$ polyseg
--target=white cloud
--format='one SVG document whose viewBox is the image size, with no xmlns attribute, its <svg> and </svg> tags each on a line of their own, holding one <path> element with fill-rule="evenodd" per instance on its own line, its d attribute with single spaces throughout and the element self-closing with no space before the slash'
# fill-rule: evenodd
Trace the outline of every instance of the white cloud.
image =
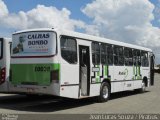
<svg viewBox="0 0 160 120">
<path fill-rule="evenodd" d="M 86 30 L 87 33 L 92 34 L 98 35 L 117 40 L 124 41 L 130 43 L 137 44 L 150 47 L 160 47 L 160 29 L 152 26 L 151 22 L 154 18 L 153 12 L 154 8 L 154 5 L 148 0 L 95 0 L 91 3 L 87 4 L 85 8 L 81 9 L 83 10 L 81 11 L 89 17 L 93 19 L 93 25 L 89 25 L 91 26 Z"/>
<path fill-rule="evenodd" d="M 83 21 L 79 20 L 71 19 L 70 17 L 71 13 L 68 9 L 64 8 L 60 10 L 53 6 L 47 7 L 43 5 L 37 5 L 37 7 L 27 12 L 21 11 L 17 13 L 9 13 L 8 9 L 4 2 L 0 0 L 0 24 L 1 28 L 5 28 L 19 29 L 37 28 L 44 27 L 58 27 L 70 30 L 76 30 L 76 28 L 84 29 L 87 33 L 95 35 L 122 41 L 130 43 L 137 44 L 144 46 L 150 47 L 156 51 L 156 53 L 160 53 L 159 46 L 160 48 L 160 29 L 152 26 L 151 21 L 154 20 L 153 9 L 154 11 L 155 7 L 149 0 L 94 0 L 83 8 L 82 7 L 82 12 L 94 21 L 89 25 L 85 24 Z M 156 6 L 156 11 L 160 11 L 159 10 Z"/>
<path fill-rule="evenodd" d="M 7 7 L 2 0 L 0 0 L 0 18 L 6 16 L 8 14 L 8 10 Z"/>
<path fill-rule="evenodd" d="M 155 4 L 155 8 L 154 13 L 155 17 L 160 24 L 160 0 L 158 0 L 156 6 Z"/>
<path fill-rule="evenodd" d="M 70 30 L 74 30 L 77 28 L 81 28 L 85 25 L 84 24 L 82 21 L 78 20 L 71 19 L 70 16 L 71 12 L 68 9 L 64 8 L 61 10 L 59 10 L 55 7 L 47 7 L 43 5 L 37 5 L 37 7 L 27 12 L 20 11 L 20 12 L 16 14 L 14 13 L 9 13 L 7 8 L 3 1 L 1 0 L 0 1 L 0 20 L 1 18 L 0 25 L 3 26 L 4 26 L 8 28 L 21 29 L 35 28 L 50 27 L 58 27 Z"/>
</svg>

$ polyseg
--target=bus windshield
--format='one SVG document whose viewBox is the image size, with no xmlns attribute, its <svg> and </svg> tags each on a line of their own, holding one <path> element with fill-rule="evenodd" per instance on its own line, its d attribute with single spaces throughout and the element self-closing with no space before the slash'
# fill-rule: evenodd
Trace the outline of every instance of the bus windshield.
<svg viewBox="0 0 160 120">
<path fill-rule="evenodd" d="M 20 57 L 39 56 L 48 56 L 55 55 L 56 53 L 56 33 L 49 31 L 51 32 L 48 32 L 44 31 L 46 32 L 28 32 L 16 34 L 15 33 L 12 37 L 13 42 L 12 43 L 12 49 L 11 54 L 12 52 L 12 57 Z"/>
</svg>

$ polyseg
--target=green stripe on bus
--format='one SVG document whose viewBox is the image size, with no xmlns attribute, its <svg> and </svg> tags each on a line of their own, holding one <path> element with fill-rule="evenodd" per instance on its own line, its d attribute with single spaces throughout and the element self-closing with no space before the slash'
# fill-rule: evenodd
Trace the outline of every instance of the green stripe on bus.
<svg viewBox="0 0 160 120">
<path fill-rule="evenodd" d="M 100 66 L 99 65 L 97 66 L 99 69 L 98 73 L 97 71 L 97 76 L 100 77 Z"/>
<path fill-rule="evenodd" d="M 104 71 L 104 76 L 106 76 L 106 67 L 105 65 L 103 69 Z"/>
<path fill-rule="evenodd" d="M 59 70 L 60 68 L 60 64 L 53 64 L 54 71 L 55 70 Z"/>
<path fill-rule="evenodd" d="M 59 72 L 59 76 L 58 77 L 59 79 L 57 80 L 60 80 L 60 64 L 53 64 L 53 68 L 54 70 L 58 70 Z"/>
<path fill-rule="evenodd" d="M 105 66 L 105 76 L 109 77 L 108 76 L 108 66 Z"/>
<path fill-rule="evenodd" d="M 59 74 L 59 80 L 60 78 L 60 64 L 11 64 L 11 70 L 12 74 L 11 79 L 12 77 L 11 82 L 11 83 L 15 85 L 26 84 L 30 84 L 43 85 L 41 86 L 46 85 L 50 85 L 51 81 L 51 71 L 58 70 Z"/>
<path fill-rule="evenodd" d="M 99 82 L 99 78 L 96 78 L 96 82 Z"/>
</svg>

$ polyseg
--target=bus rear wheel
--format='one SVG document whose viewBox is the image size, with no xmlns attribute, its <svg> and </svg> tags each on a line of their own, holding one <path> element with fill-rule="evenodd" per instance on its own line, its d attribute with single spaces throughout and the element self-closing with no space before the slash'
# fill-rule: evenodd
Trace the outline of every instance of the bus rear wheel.
<svg viewBox="0 0 160 120">
<path fill-rule="evenodd" d="M 110 86 L 107 82 L 103 82 L 101 86 L 100 93 L 100 95 L 98 97 L 98 101 L 101 102 L 107 102 L 109 100 L 110 96 L 110 90 L 111 92 L 110 87 Z"/>
</svg>

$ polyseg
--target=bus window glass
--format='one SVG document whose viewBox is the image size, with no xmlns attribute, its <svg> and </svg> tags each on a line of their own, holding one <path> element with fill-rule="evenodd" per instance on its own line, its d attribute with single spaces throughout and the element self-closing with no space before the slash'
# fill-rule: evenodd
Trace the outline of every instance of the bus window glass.
<svg viewBox="0 0 160 120">
<path fill-rule="evenodd" d="M 139 49 L 137 52 L 137 57 L 138 61 L 137 62 L 139 63 L 137 63 L 140 67 L 141 65 L 141 53 Z"/>
<path fill-rule="evenodd" d="M 114 64 L 117 65 L 118 65 L 118 47 L 114 46 Z"/>
<path fill-rule="evenodd" d="M 61 40 L 61 54 L 63 58 L 64 59 L 68 62 L 72 64 L 78 63 L 77 62 L 77 44 L 75 39 L 67 37 L 62 37 Z"/>
<path fill-rule="evenodd" d="M 133 61 L 134 65 L 142 66 L 141 65 L 141 54 L 140 50 L 133 50 Z"/>
<path fill-rule="evenodd" d="M 105 65 L 106 64 L 108 64 L 107 59 L 107 45 L 105 44 L 101 44 L 101 63 Z"/>
<path fill-rule="evenodd" d="M 112 65 L 113 63 L 113 52 L 112 45 L 102 43 L 101 46 L 101 63 L 104 65 Z"/>
<path fill-rule="evenodd" d="M 141 54 L 142 66 L 144 67 L 148 67 L 149 65 L 148 56 L 148 52 L 142 51 Z"/>
<path fill-rule="evenodd" d="M 114 46 L 114 64 L 116 65 L 120 65 L 120 66 L 124 65 L 124 58 L 123 51 L 123 47 L 118 46 Z"/>
<path fill-rule="evenodd" d="M 113 64 L 113 49 L 112 45 L 108 45 L 107 48 L 108 61 L 108 64 L 111 65 Z"/>
<path fill-rule="evenodd" d="M 119 47 L 119 65 L 124 65 L 124 58 L 123 47 Z"/>
<path fill-rule="evenodd" d="M 99 65 L 100 63 L 100 46 L 98 42 L 93 42 L 92 45 L 92 61 L 94 65 Z"/>
<path fill-rule="evenodd" d="M 133 58 L 132 49 L 130 48 L 124 48 L 124 52 L 125 64 L 127 66 L 132 66 L 133 64 Z"/>
</svg>

